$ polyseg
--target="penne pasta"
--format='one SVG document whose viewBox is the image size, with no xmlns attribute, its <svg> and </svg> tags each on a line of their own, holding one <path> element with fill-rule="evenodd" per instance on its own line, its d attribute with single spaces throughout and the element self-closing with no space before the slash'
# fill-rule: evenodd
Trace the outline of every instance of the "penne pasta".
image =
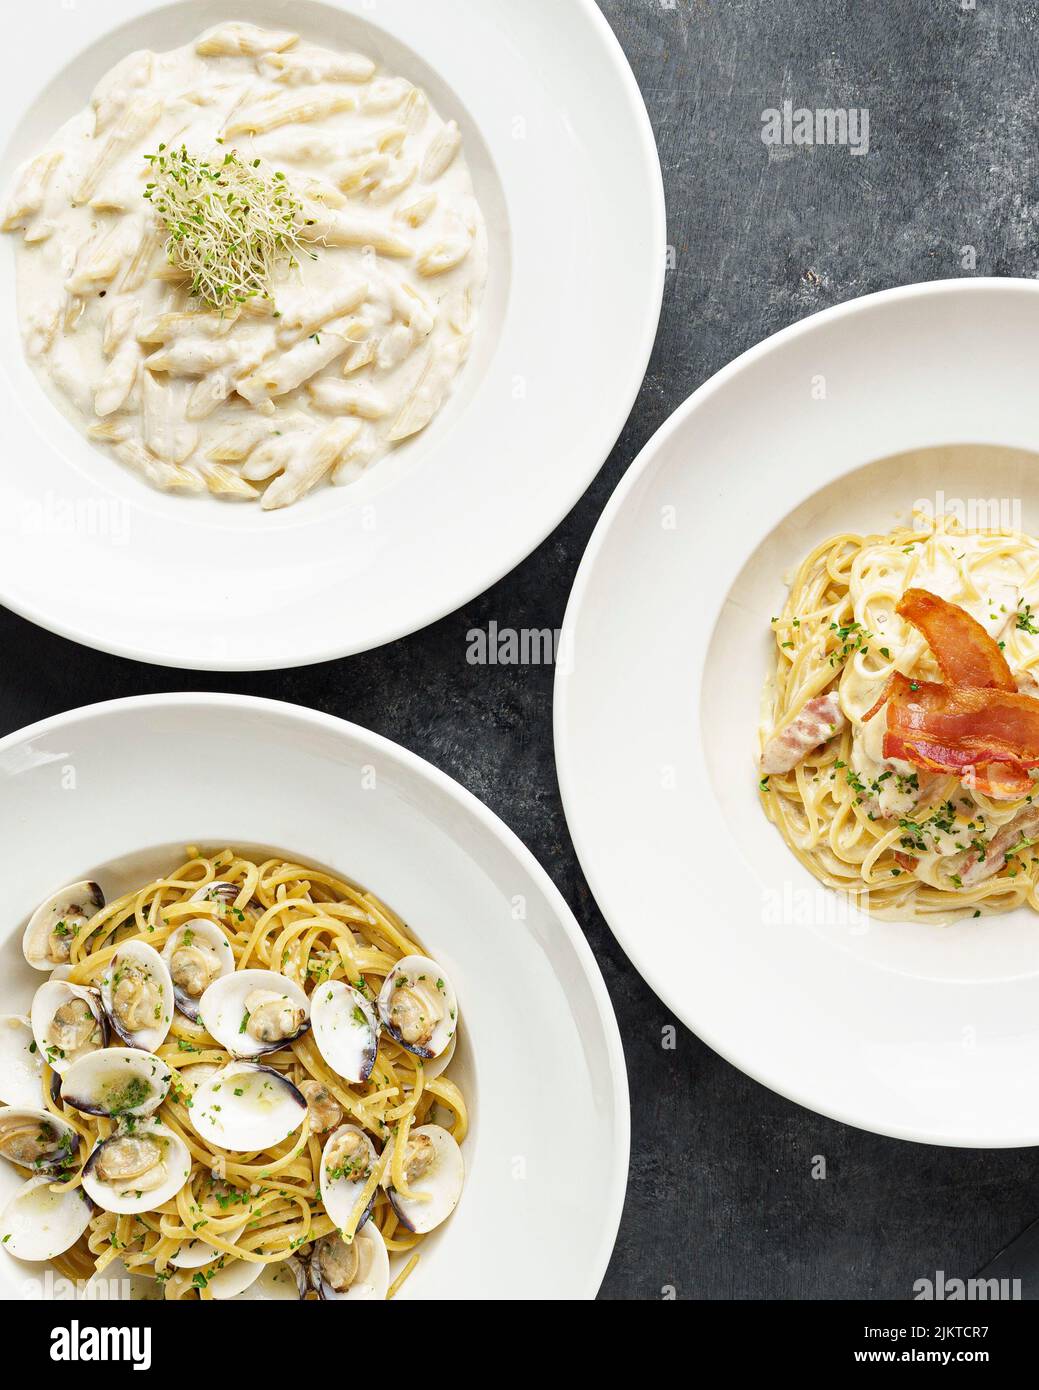
<svg viewBox="0 0 1039 1390">
<path fill-rule="evenodd" d="M 356 97 L 347 93 L 333 93 L 317 97 L 269 98 L 263 107 L 256 107 L 236 117 L 228 124 L 223 133 L 226 140 L 239 135 L 258 135 L 288 125 L 324 120 L 331 116 L 356 109 Z"/>
<path fill-rule="evenodd" d="M 26 226 L 28 222 L 41 208 L 51 177 L 63 158 L 61 150 L 48 150 L 30 161 L 19 174 L 14 191 L 9 200 L 0 226 L 5 232 Z"/>
<path fill-rule="evenodd" d="M 362 305 L 369 293 L 368 281 L 357 279 L 347 279 L 328 291 L 311 290 L 301 287 L 291 287 L 279 293 L 277 301 L 277 339 L 280 346 L 285 347 L 302 337 L 308 336 L 333 319 L 340 319 Z M 340 324 L 344 331 L 349 325 Z"/>
<path fill-rule="evenodd" d="M 195 52 L 202 57 L 256 57 L 272 53 L 282 53 L 298 43 L 299 35 L 290 31 L 266 30 L 250 23 L 230 22 L 215 27 L 201 36 L 195 44 Z"/>
<path fill-rule="evenodd" d="M 370 382 L 353 383 L 333 378 L 319 378 L 309 384 L 308 388 L 312 402 L 317 409 L 330 414 L 350 415 L 372 420 L 382 419 L 389 414 L 390 406 L 386 397 Z"/>
<path fill-rule="evenodd" d="M 422 177 L 425 182 L 431 183 L 439 179 L 455 159 L 461 147 L 461 132 L 456 122 L 451 121 L 435 135 L 428 148 L 422 164 Z"/>
<path fill-rule="evenodd" d="M 254 404 L 286 394 L 300 386 L 343 354 L 352 344 L 345 331 L 346 325 L 339 321 L 335 321 L 320 332 L 316 332 L 280 355 L 267 360 L 236 383 L 238 393 Z"/>
<path fill-rule="evenodd" d="M 181 464 L 192 454 L 198 441 L 198 429 L 185 418 L 185 386 L 181 383 L 166 384 L 146 370 L 141 372 L 140 383 L 142 406 L 142 428 L 143 442 L 157 458 L 168 463 Z"/>
<path fill-rule="evenodd" d="M 241 346 L 227 339 L 199 336 L 174 338 L 161 349 L 147 357 L 145 364 L 151 372 L 159 372 L 182 376 L 199 376 L 240 359 Z"/>
<path fill-rule="evenodd" d="M 93 133 L 96 138 L 105 132 L 126 110 L 130 104 L 137 101 L 154 80 L 156 55 L 152 51 L 142 50 L 130 54 L 114 67 L 97 85 L 91 99 L 91 105 L 95 116 Z"/>
<path fill-rule="evenodd" d="M 359 432 L 360 426 L 356 420 L 337 421 L 323 430 L 293 436 L 294 448 L 286 455 L 282 472 L 264 490 L 261 504 L 264 510 L 278 509 L 293 504 L 324 479 Z"/>
<path fill-rule="evenodd" d="M 131 105 L 119 116 L 106 140 L 73 193 L 73 202 L 78 205 L 89 201 L 96 191 L 102 179 L 116 161 L 147 136 L 157 122 L 162 112 L 162 103 L 155 101 L 142 101 Z"/>
<path fill-rule="evenodd" d="M 140 441 L 129 439 L 115 444 L 115 451 L 117 456 L 142 475 L 153 485 L 164 491 L 181 489 L 192 492 L 205 491 L 205 485 L 197 474 L 187 469 L 158 459 Z"/>
<path fill-rule="evenodd" d="M 414 247 L 405 237 L 384 226 L 378 221 L 364 214 L 351 211 L 325 211 L 316 211 L 311 224 L 306 230 L 307 240 L 330 246 L 346 246 L 369 247 L 379 254 L 394 258 L 408 258 L 414 255 Z"/>
<path fill-rule="evenodd" d="M 232 468 L 223 463 L 202 459 L 195 465 L 210 491 L 216 496 L 236 498 L 247 500 L 255 499 L 259 494 L 257 489 Z"/>
<path fill-rule="evenodd" d="M 281 508 L 329 480 L 344 484 L 434 418 L 459 372 L 478 315 L 486 274 L 487 240 L 464 157 L 458 122 L 442 119 L 421 89 L 361 53 L 308 43 L 290 29 L 234 20 L 217 24 L 178 50 L 130 52 L 96 83 L 87 106 L 17 171 L 3 214 L 2 229 L 19 235 L 16 254 L 30 289 L 18 302 L 26 353 L 49 386 L 67 401 L 82 430 L 154 486 Z"/>
<path fill-rule="evenodd" d="M 367 83 L 376 71 L 376 64 L 364 55 L 353 53 L 334 53 L 325 51 L 317 53 L 287 52 L 267 53 L 259 59 L 258 67 L 263 75 L 287 85 L 315 84 L 325 82 Z"/>
<path fill-rule="evenodd" d="M 91 293 L 112 283 L 121 269 L 128 263 L 141 236 L 140 224 L 131 218 L 116 222 L 86 245 L 77 259 L 75 267 L 66 284 L 69 293 L 75 295 Z"/>
</svg>

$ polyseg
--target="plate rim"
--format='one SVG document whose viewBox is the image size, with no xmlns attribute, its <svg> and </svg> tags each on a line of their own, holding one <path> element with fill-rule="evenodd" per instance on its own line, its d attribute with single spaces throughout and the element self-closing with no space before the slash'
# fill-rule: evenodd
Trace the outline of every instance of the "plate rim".
<svg viewBox="0 0 1039 1390">
<path fill-rule="evenodd" d="M 138 647 L 131 642 L 89 635 L 75 623 L 63 621 L 59 613 L 49 617 L 27 598 L 8 595 L 0 570 L 0 605 L 36 626 L 89 649 L 159 667 L 227 673 L 298 669 L 377 650 L 428 628 L 485 593 L 530 557 L 566 518 L 595 481 L 618 442 L 645 381 L 658 334 L 666 283 L 667 205 L 660 154 L 646 103 L 623 46 L 595 0 L 572 0 L 598 36 L 603 51 L 626 98 L 627 114 L 641 149 L 641 162 L 652 190 L 652 237 L 658 253 L 640 331 L 624 354 L 631 366 L 626 385 L 590 422 L 596 444 L 586 446 L 589 463 L 525 540 L 516 543 L 478 580 L 460 580 L 434 601 L 416 605 L 413 615 L 383 628 L 378 640 L 329 638 L 323 646 L 290 656 L 224 657 L 203 652 L 181 654 Z M 90 36 L 105 32 L 106 17 L 100 11 L 90 25 Z M 322 0 L 326 4 L 350 11 L 349 0 Z"/>
<path fill-rule="evenodd" d="M 1039 281 L 1022 277 L 977 276 L 926 281 L 875 291 L 814 312 L 771 334 L 736 356 L 694 390 L 655 431 L 619 482 L 603 510 L 584 551 L 574 579 L 561 630 L 560 648 L 571 653 L 576 650 L 576 634 L 595 570 L 613 526 L 630 496 L 652 467 L 661 448 L 682 429 L 703 401 L 712 397 L 740 373 L 802 337 L 826 328 L 830 323 L 857 316 L 888 303 L 987 292 L 1010 296 L 1026 294 L 1039 298 Z M 653 966 L 651 953 L 640 951 L 637 934 L 623 926 L 622 915 L 613 910 L 593 844 L 586 834 L 580 796 L 565 729 L 573 672 L 571 663 L 558 664 L 553 689 L 553 739 L 557 776 L 566 822 L 582 872 L 605 921 L 631 965 L 662 1002 L 695 1036 L 725 1061 L 765 1088 L 813 1113 L 859 1130 L 911 1142 L 957 1148 L 979 1148 L 978 1143 L 966 1138 L 925 1133 L 907 1125 L 891 1124 L 881 1129 L 851 1111 L 831 1106 L 821 1108 L 797 1086 L 773 1077 L 766 1066 L 747 1060 L 741 1047 L 720 1039 L 714 1029 L 702 1029 L 680 1005 L 664 971 Z M 984 1141 L 983 1148 L 1024 1148 L 1039 1145 L 1039 1133 L 1032 1140 Z M 694 709 L 698 711 L 703 693 L 697 688 Z"/>
<path fill-rule="evenodd" d="M 599 963 L 572 909 L 536 856 L 500 817 L 458 781 L 411 750 L 355 722 L 290 702 L 263 697 L 216 692 L 183 691 L 124 697 L 77 707 L 26 725 L 0 738 L 0 756 L 19 744 L 127 709 L 198 709 L 208 707 L 243 710 L 280 717 L 345 738 L 355 738 L 401 770 L 428 781 L 486 829 L 522 867 L 543 894 L 576 956 L 583 976 L 588 985 L 605 1040 L 617 1137 L 611 1160 L 607 1207 L 599 1223 L 593 1261 L 581 1290 L 572 1297 L 593 1301 L 599 1292 L 615 1248 L 627 1194 L 631 1138 L 631 1106 L 625 1054 L 617 1018 Z"/>
</svg>

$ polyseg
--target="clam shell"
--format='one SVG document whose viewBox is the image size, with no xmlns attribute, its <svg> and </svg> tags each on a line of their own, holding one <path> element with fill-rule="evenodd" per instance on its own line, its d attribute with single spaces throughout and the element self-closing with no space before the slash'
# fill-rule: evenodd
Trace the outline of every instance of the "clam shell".
<svg viewBox="0 0 1039 1390">
<path fill-rule="evenodd" d="M 25 929 L 22 946 L 25 959 L 35 969 L 48 972 L 67 961 L 69 944 L 77 929 L 104 907 L 105 897 L 99 885 L 92 881 L 81 881 L 62 888 L 47 897 L 32 915 Z M 61 930 L 55 935 L 56 927 Z"/>
<path fill-rule="evenodd" d="M 191 1121 L 199 1137 L 220 1148 L 236 1152 L 255 1152 L 272 1147 L 286 1139 L 302 1125 L 307 1113 L 307 1103 L 300 1091 L 285 1077 L 274 1069 L 240 1059 L 228 1065 L 198 1087 L 192 1098 Z"/>
<path fill-rule="evenodd" d="M 43 1176 L 32 1178 L 14 1193 L 0 1213 L 0 1243 L 7 1252 L 19 1259 L 31 1261 L 45 1261 L 64 1253 L 76 1243 L 86 1230 L 92 1215 L 91 1204 L 80 1188 L 55 1190 L 53 1179 Z"/>
<path fill-rule="evenodd" d="M 291 1256 L 285 1260 L 260 1266 L 261 1273 L 236 1297 L 243 1301 L 297 1301 L 303 1298 L 306 1286 L 306 1274 L 299 1260 Z"/>
<path fill-rule="evenodd" d="M 368 1134 L 355 1124 L 340 1125 L 330 1136 L 323 1147 L 320 1169 L 320 1190 L 322 1202 L 328 1215 L 340 1231 L 346 1228 L 365 1182 L 370 1175 L 370 1166 L 376 1163 L 378 1155 L 373 1142 Z M 344 1174 L 334 1175 L 332 1164 L 332 1155 L 340 1136 L 348 1133 L 359 1135 L 366 1145 L 368 1156 L 368 1170 L 358 1182 Z M 358 1220 L 356 1231 L 360 1230 L 370 1218 L 375 1194 Z"/>
<path fill-rule="evenodd" d="M 409 1051 L 425 1059 L 433 1059 L 445 1052 L 455 1034 L 457 1026 L 457 1002 L 454 989 L 446 973 L 438 963 L 427 957 L 409 956 L 399 961 L 385 981 L 378 998 L 378 1012 L 383 1027 L 392 1038 Z M 430 1014 L 431 1034 L 425 1041 L 407 1041 L 400 1030 L 393 1011 L 393 997 L 400 986 L 410 986 L 433 996 L 439 1016 L 434 1023 Z"/>
<path fill-rule="evenodd" d="M 323 1059 L 338 1076 L 354 1084 L 367 1081 L 376 1060 L 378 1041 L 378 1022 L 371 1004 L 357 989 L 341 981 L 332 981 L 318 985 L 310 998 L 311 1018 L 314 1041 Z"/>
<path fill-rule="evenodd" d="M 446 1071 L 454 1059 L 457 1042 L 457 1033 L 450 1041 L 446 1049 L 437 1058 L 423 1060 L 423 1079 L 426 1084 Z"/>
<path fill-rule="evenodd" d="M 162 952 L 162 958 L 172 973 L 172 958 L 184 940 L 186 933 L 191 933 L 193 938 L 212 948 L 219 960 L 219 978 L 232 974 L 235 969 L 234 956 L 226 934 L 217 924 L 206 919 L 196 919 L 177 927 L 167 939 Z M 189 994 L 173 981 L 175 1003 L 178 1010 L 191 1020 L 198 1022 L 200 1015 L 200 998 Z"/>
<path fill-rule="evenodd" d="M 200 1002 L 200 1018 L 207 1031 L 234 1057 L 245 1059 L 258 1057 L 285 1047 L 310 1028 L 310 1003 L 303 989 L 293 981 L 275 972 L 258 969 L 245 969 L 217 979 L 206 991 Z M 247 1031 L 248 1015 L 245 1006 L 246 1000 L 256 989 L 283 995 L 304 1012 L 304 1022 L 292 1035 L 269 1043 L 260 1042 Z"/>
<path fill-rule="evenodd" d="M 179 1137 L 165 1126 L 151 1118 L 135 1121 L 131 1137 L 158 1139 L 166 1150 L 164 1160 L 167 1173 L 164 1182 L 149 1190 L 136 1189 L 133 1178 L 117 1182 L 105 1182 L 98 1173 L 100 1157 L 108 1147 L 131 1133 L 122 1128 L 108 1139 L 96 1144 L 83 1169 L 82 1178 L 83 1188 L 94 1203 L 104 1210 L 120 1214 L 134 1214 L 158 1208 L 177 1194 L 190 1178 L 191 1156 L 187 1147 Z"/>
<path fill-rule="evenodd" d="M 339 1292 L 326 1282 L 321 1266 L 321 1249 L 330 1236 L 316 1244 L 310 1263 L 310 1282 L 323 1301 L 349 1300 L 362 1301 L 385 1300 L 390 1284 L 389 1256 L 382 1234 L 374 1224 L 370 1224 L 356 1234 L 355 1240 L 360 1262 L 357 1276 L 347 1289 Z"/>
<path fill-rule="evenodd" d="M 16 1166 L 31 1172 L 61 1174 L 72 1167 L 80 1144 L 80 1137 L 77 1131 L 64 1120 L 41 1108 L 0 1107 L 0 1155 Z M 5 1141 L 12 1132 L 27 1125 L 35 1126 L 37 1135 L 53 1141 L 45 1157 L 39 1158 L 30 1163 L 23 1163 L 5 1151 Z"/>
<path fill-rule="evenodd" d="M 197 1269 L 209 1264 L 220 1258 L 223 1253 L 200 1237 L 184 1242 L 169 1258 L 169 1264 L 175 1268 L 184 1269 Z M 225 1234 L 222 1238 L 229 1243 L 234 1244 L 245 1230 L 249 1222 L 245 1221 Z"/>
<path fill-rule="evenodd" d="M 107 1019 L 98 990 L 71 984 L 64 980 L 52 979 L 40 986 L 33 998 L 31 1010 L 31 1023 L 34 1039 L 42 1057 L 56 1073 L 63 1074 L 78 1060 L 105 1046 L 109 1036 Z M 85 1001 L 100 1027 L 101 1042 L 86 1045 L 70 1053 L 63 1051 L 54 1040 L 53 1021 L 56 1013 L 67 1001 L 75 998 Z"/>
<path fill-rule="evenodd" d="M 408 1185 L 417 1196 L 407 1199 L 391 1186 L 393 1139 L 389 1145 L 391 1156 L 385 1172 L 387 1194 L 402 1224 L 416 1234 L 424 1234 L 436 1228 L 453 1212 L 460 1198 L 465 1180 L 464 1159 L 457 1143 L 448 1131 L 436 1125 L 424 1125 L 411 1131 L 410 1138 L 425 1135 L 431 1140 L 436 1151 L 436 1159 L 433 1168 Z"/>
<path fill-rule="evenodd" d="M 237 1259 L 227 1259 L 210 1276 L 206 1287 L 211 1297 L 217 1301 L 226 1301 L 239 1297 L 253 1286 L 261 1278 L 264 1268 L 262 1263 Z"/>
<path fill-rule="evenodd" d="M 138 940 L 129 940 L 120 944 L 115 954 L 106 967 L 100 983 L 100 989 L 103 1006 L 113 1028 L 127 1046 L 153 1052 L 162 1044 L 168 1034 L 174 1013 L 174 992 L 169 970 L 157 951 L 146 943 Z M 123 967 L 133 965 L 143 970 L 148 978 L 156 982 L 160 991 L 161 1001 L 153 1020 L 136 1031 L 127 1026 L 113 1005 Z"/>
<path fill-rule="evenodd" d="M 61 1094 L 66 1103 L 82 1113 L 112 1117 L 149 1115 L 159 1108 L 169 1091 L 172 1077 L 169 1067 L 158 1056 L 133 1048 L 112 1048 L 89 1053 L 73 1064 L 63 1076 Z"/>
<path fill-rule="evenodd" d="M 12 1106 L 36 1106 L 43 1096 L 43 1059 L 33 1035 L 30 1019 L 19 1016 L 0 1016 L 0 1099 Z"/>
</svg>

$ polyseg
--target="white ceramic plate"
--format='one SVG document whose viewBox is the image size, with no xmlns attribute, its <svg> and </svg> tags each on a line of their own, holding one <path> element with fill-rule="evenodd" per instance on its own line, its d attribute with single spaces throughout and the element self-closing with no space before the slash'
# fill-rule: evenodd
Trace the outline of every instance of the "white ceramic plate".
<svg viewBox="0 0 1039 1390">
<path fill-rule="evenodd" d="M 168 50 L 227 17 L 292 28 L 332 47 L 361 49 L 427 88 L 444 116 L 458 118 L 492 240 L 491 279 L 472 355 L 447 406 L 429 429 L 350 487 L 318 491 L 283 513 L 160 494 L 82 438 L 45 395 L 24 358 L 14 304 L 13 237 L 0 237 L 0 396 L 6 428 L 0 478 L 0 602 L 47 628 L 93 646 L 144 661 L 215 670 L 275 668 L 310 663 L 363 651 L 416 630 L 469 601 L 528 555 L 578 500 L 613 447 L 641 383 L 658 323 L 664 276 L 665 219 L 662 180 L 649 121 L 631 70 L 592 0 L 254 0 L 93 0 L 89 5 L 40 0 L 8 9 L 4 27 L 11 53 L 0 116 L 0 183 L 87 99 L 98 78 L 124 54 L 140 47 Z"/>
<path fill-rule="evenodd" d="M 629 1126 L 626 1075 L 618 1030 L 597 965 L 570 911 L 535 860 L 505 826 L 463 789 L 420 759 L 357 726 L 276 702 L 224 696 L 178 695 L 113 702 L 60 716 L 0 740 L 0 840 L 3 844 L 5 925 L 0 941 L 0 1013 L 23 1012 L 39 979 L 21 960 L 20 933 L 31 908 L 60 883 L 96 877 L 111 895 L 144 881 L 182 854 L 185 845 L 264 847 L 333 869 L 380 895 L 411 924 L 426 946 L 451 971 L 463 1021 L 458 1078 L 472 1102 L 473 1130 L 464 1147 L 469 1179 L 457 1212 L 429 1243 L 400 1296 L 418 1298 L 578 1298 L 596 1295 L 617 1232 L 627 1177 Z M 0 1252 L 0 1297 L 38 1296 L 41 1267 L 18 1262 Z M 0 1201 L 17 1182 L 15 1170 L 0 1162 Z"/>
<path fill-rule="evenodd" d="M 817 542 L 841 531 L 889 530 L 921 500 L 942 511 L 985 498 L 1018 505 L 1021 529 L 1039 533 L 1039 421 L 1034 380 L 1039 330 L 1039 285 L 1031 281 L 942 282 L 875 295 L 810 318 L 751 350 L 701 388 L 659 431 L 617 489 L 584 556 L 567 614 L 556 692 L 556 750 L 566 812 L 581 861 L 601 908 L 636 967 L 679 1017 L 725 1057 L 768 1086 L 816 1110 L 864 1128 L 921 1141 L 970 1146 L 1039 1144 L 1039 918 L 1027 912 L 944 927 L 857 921 L 796 862 L 757 804 L 756 737 L 760 695 L 772 646 L 768 620 L 781 609 L 786 577 Z"/>
</svg>

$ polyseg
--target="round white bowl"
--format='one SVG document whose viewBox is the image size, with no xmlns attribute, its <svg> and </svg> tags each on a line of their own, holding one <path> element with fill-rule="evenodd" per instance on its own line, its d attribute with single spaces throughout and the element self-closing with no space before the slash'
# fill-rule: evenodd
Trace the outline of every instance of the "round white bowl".
<svg viewBox="0 0 1039 1390">
<path fill-rule="evenodd" d="M 289 27 L 336 48 L 359 48 L 428 89 L 442 114 L 458 119 L 492 240 L 490 281 L 473 351 L 447 406 L 428 429 L 347 488 L 321 488 L 285 512 L 159 493 L 86 440 L 45 394 L 25 359 L 15 313 L 13 236 L 0 237 L 0 398 L 6 430 L 0 473 L 0 602 L 44 627 L 94 647 L 144 661 L 210 670 L 265 669 L 306 664 L 364 651 L 418 629 L 469 601 L 527 556 L 578 500 L 613 447 L 639 389 L 655 337 L 665 272 L 665 214 L 660 167 L 645 107 L 623 53 L 592 0 L 397 0 L 375 6 L 364 0 L 116 0 L 70 7 L 49 1 L 8 8 L 5 33 L 12 53 L 0 119 L 0 183 L 86 101 L 99 77 L 135 48 L 170 49 L 224 18 Z"/>
<path fill-rule="evenodd" d="M 504 825 L 458 785 L 420 759 L 357 726 L 277 702 L 216 695 L 173 695 L 111 702 L 51 719 L 0 740 L 0 838 L 4 844 L 6 927 L 0 946 L 0 1013 L 24 1013 L 40 978 L 21 958 L 21 931 L 32 908 L 60 883 L 96 877 L 111 897 L 177 863 L 186 845 L 261 847 L 332 869 L 384 897 L 449 971 L 458 993 L 462 1025 L 456 1075 L 472 1105 L 473 1130 L 464 1147 L 468 1178 L 461 1203 L 449 1222 L 423 1246 L 422 1257 L 401 1298 L 587 1298 L 597 1294 L 616 1236 L 627 1178 L 629 1123 L 626 1075 L 618 1029 L 595 960 L 567 906 L 537 862 Z M 0 1297 L 40 1297 L 46 1269 L 17 1261 L 0 1252 Z M 17 1171 L 0 1161 L 0 1202 L 18 1184 Z"/>
<path fill-rule="evenodd" d="M 717 1051 L 755 1078 L 792 1099 L 848 1123 L 895 1136 L 948 1145 L 1001 1146 L 1039 1144 L 1039 918 L 1027 910 L 946 927 L 876 921 L 852 915 L 796 861 L 758 806 L 756 761 L 759 702 L 772 647 L 769 618 L 780 611 L 788 576 L 816 543 L 843 530 L 869 533 L 908 523 L 914 503 L 1009 521 L 1039 534 L 1039 425 L 1034 380 L 1039 327 L 1039 284 L 1029 281 L 976 280 L 934 283 L 873 295 L 810 318 L 750 350 L 695 393 L 653 438 L 616 490 L 588 546 L 567 611 L 556 690 L 556 751 L 565 809 L 581 862 L 600 907 L 633 963 L 671 1009 Z"/>
</svg>

